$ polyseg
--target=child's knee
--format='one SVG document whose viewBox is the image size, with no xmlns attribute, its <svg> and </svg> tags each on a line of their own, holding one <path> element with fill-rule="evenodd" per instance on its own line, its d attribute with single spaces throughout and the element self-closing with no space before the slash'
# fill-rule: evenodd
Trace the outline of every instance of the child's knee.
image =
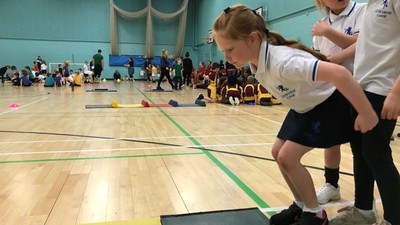
<svg viewBox="0 0 400 225">
<path fill-rule="evenodd" d="M 275 148 L 273 147 L 271 151 L 271 153 L 274 159 L 277 160 L 279 154 L 279 150 L 281 149 Z"/>
</svg>

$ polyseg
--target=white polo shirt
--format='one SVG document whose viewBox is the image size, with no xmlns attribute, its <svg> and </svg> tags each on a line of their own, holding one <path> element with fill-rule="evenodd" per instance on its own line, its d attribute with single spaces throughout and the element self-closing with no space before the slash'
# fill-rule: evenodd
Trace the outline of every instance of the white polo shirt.
<svg viewBox="0 0 400 225">
<path fill-rule="evenodd" d="M 363 88 L 365 90 L 379 95 L 386 96 L 391 90 L 400 73 L 400 0 L 369 0 L 364 19 L 364 25 L 358 39 L 356 47 L 355 68 L 354 73 L 355 77 Z"/>
<path fill-rule="evenodd" d="M 284 46 L 276 46 L 263 42 L 260 48 L 258 65 L 257 69 L 253 64 L 249 63 L 251 69 L 260 83 L 274 96 L 287 106 L 297 112 L 302 113 L 309 111 L 319 104 L 325 101 L 336 89 L 332 83 L 325 81 L 316 81 L 318 66 L 320 61 L 308 52 Z"/>
<path fill-rule="evenodd" d="M 335 15 L 330 9 L 329 15 L 321 20 L 330 25 L 334 30 L 342 32 L 348 35 L 358 35 L 363 21 L 363 17 L 366 7 L 366 3 L 357 3 L 350 0 L 348 5 L 339 15 Z M 335 54 L 343 50 L 338 46 L 327 38 L 323 36 L 313 36 L 313 48 L 318 51 L 327 56 Z M 344 66 L 352 72 L 353 72 L 353 66 L 354 60 L 349 60 L 341 64 Z"/>
</svg>

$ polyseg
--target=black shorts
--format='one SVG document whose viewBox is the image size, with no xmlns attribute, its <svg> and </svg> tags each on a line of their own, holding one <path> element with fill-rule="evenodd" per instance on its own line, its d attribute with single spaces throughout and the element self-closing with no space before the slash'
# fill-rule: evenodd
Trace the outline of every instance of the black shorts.
<svg viewBox="0 0 400 225">
<path fill-rule="evenodd" d="M 102 67 L 101 65 L 96 65 L 95 64 L 94 69 L 93 73 L 94 71 L 93 77 L 97 78 L 100 77 L 101 77 Z"/>
<path fill-rule="evenodd" d="M 305 113 L 299 113 L 292 110 L 289 111 L 277 136 L 279 138 L 285 140 L 289 140 L 302 145 L 310 147 L 322 148 L 326 148 L 345 143 L 350 141 L 350 137 L 354 127 L 350 117 L 350 104 L 346 98 L 338 91 L 336 90 L 329 98 L 322 103 L 318 105 L 313 109 Z"/>
</svg>

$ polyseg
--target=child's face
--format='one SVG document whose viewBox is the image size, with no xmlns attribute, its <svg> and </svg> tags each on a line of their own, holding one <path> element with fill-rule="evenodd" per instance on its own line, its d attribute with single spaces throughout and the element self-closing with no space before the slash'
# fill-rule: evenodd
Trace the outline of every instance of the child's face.
<svg viewBox="0 0 400 225">
<path fill-rule="evenodd" d="M 336 14 L 340 14 L 348 5 L 350 0 L 322 0 L 323 4 L 324 4 L 329 8 Z"/>
<path fill-rule="evenodd" d="M 235 67 L 240 68 L 244 66 L 246 64 L 251 60 L 253 54 L 252 49 L 248 40 L 234 40 L 228 39 L 220 35 L 218 35 L 218 31 L 216 34 L 215 32 L 214 38 L 216 42 L 218 47 L 224 54 L 225 60 L 234 65 Z M 258 57 L 258 49 L 256 53 Z"/>
</svg>

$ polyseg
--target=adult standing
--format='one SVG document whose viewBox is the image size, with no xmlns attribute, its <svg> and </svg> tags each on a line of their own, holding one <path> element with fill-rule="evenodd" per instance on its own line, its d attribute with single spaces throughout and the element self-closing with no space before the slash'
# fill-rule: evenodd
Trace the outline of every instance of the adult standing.
<svg viewBox="0 0 400 225">
<path fill-rule="evenodd" d="M 38 56 L 36 62 L 35 60 L 36 64 L 36 69 L 35 67 L 34 71 L 40 73 L 42 62 L 43 64 L 43 59 L 40 57 L 42 56 Z"/>
<path fill-rule="evenodd" d="M 94 70 L 93 79 L 94 82 L 100 82 L 101 77 L 101 73 L 104 67 L 104 59 L 102 55 L 101 56 L 102 50 L 100 49 L 98 49 L 97 54 L 93 55 L 92 61 L 94 66 Z"/>
<path fill-rule="evenodd" d="M 159 79 L 158 81 L 157 90 L 159 90 L 163 91 L 164 89 L 161 88 L 160 85 L 164 77 L 167 77 L 168 81 L 173 89 L 175 89 L 175 87 L 172 83 L 171 77 L 169 73 L 169 63 L 167 59 L 168 55 L 168 50 L 164 49 L 162 51 L 162 55 L 160 61 L 161 74 Z"/>
<path fill-rule="evenodd" d="M 125 67 L 127 67 L 129 77 L 128 80 L 136 81 L 134 79 L 134 61 L 132 57 L 129 57 L 129 59 L 128 64 L 125 64 Z"/>
<path fill-rule="evenodd" d="M 191 77 L 193 67 L 193 63 L 190 57 L 189 51 L 185 53 L 185 58 L 183 60 L 183 76 L 182 87 L 186 82 L 186 84 L 188 87 L 191 79 L 190 75 Z"/>
<path fill-rule="evenodd" d="M 5 66 L 0 68 L 0 74 L 2 83 L 4 83 L 4 76 L 6 73 L 9 68 L 10 70 L 10 66 L 9 65 L 5 65 Z"/>
<path fill-rule="evenodd" d="M 149 65 L 151 65 L 149 58 L 145 57 L 144 68 L 144 70 L 147 76 L 147 81 L 149 81 L 150 83 L 151 79 L 151 66 L 149 69 Z"/>
</svg>

